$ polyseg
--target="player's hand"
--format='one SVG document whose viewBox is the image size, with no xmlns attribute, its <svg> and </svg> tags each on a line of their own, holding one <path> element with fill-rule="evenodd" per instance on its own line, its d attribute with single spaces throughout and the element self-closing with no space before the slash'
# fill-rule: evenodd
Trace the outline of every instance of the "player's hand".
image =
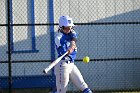
<svg viewBox="0 0 140 93">
<path fill-rule="evenodd" d="M 75 41 L 71 41 L 70 44 L 70 48 L 68 50 L 68 54 L 67 55 L 71 54 L 74 50 L 76 48 L 76 44 Z"/>
<path fill-rule="evenodd" d="M 68 51 L 67 55 L 69 55 L 75 50 L 73 48 L 69 48 Z"/>
</svg>

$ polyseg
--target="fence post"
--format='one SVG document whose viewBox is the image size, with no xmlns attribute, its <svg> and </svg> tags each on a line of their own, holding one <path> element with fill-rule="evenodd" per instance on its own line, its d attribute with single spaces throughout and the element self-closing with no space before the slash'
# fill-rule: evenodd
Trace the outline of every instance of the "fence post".
<svg viewBox="0 0 140 93">
<path fill-rule="evenodd" d="M 54 37 L 55 39 L 54 34 L 54 13 L 53 0 L 49 0 L 49 9 L 48 7 L 49 11 L 49 21 L 51 25 L 50 26 L 50 37 L 51 45 L 50 43 L 51 47 L 51 61 L 54 61 L 55 59 L 55 44 Z M 51 88 L 53 89 L 52 93 L 55 93 L 55 88 Z M 54 69 L 52 72 L 53 77 L 54 75 L 55 77 L 54 73 Z"/>
<path fill-rule="evenodd" d="M 11 56 L 11 30 L 10 32 L 11 28 L 10 17 L 10 11 L 11 13 L 10 8 L 11 8 L 10 5 L 12 2 L 12 0 L 10 3 L 10 0 L 7 0 L 7 8 L 8 22 L 8 72 L 9 74 L 8 79 L 9 89 L 9 93 L 12 93 L 12 76 L 11 63 L 12 65 Z"/>
</svg>

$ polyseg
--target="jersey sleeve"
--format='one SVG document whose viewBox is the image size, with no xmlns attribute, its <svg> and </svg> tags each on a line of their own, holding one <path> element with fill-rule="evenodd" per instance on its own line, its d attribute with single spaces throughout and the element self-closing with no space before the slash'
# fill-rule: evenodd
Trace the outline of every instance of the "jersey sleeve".
<svg viewBox="0 0 140 93">
<path fill-rule="evenodd" d="M 56 37 L 55 40 L 56 48 L 59 48 L 61 45 L 60 41 L 60 37 Z"/>
<path fill-rule="evenodd" d="M 59 55 L 59 56 L 64 54 L 67 50 L 66 50 L 64 42 L 62 42 L 63 40 L 62 39 L 62 35 L 58 35 L 57 37 L 56 35 L 55 42 L 56 48 Z"/>
<path fill-rule="evenodd" d="M 74 31 L 73 30 L 71 34 L 72 40 L 77 41 L 77 33 Z"/>
</svg>

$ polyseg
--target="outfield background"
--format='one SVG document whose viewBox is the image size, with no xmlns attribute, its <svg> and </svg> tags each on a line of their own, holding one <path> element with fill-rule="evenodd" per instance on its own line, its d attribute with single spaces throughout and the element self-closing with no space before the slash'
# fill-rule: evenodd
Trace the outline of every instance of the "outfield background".
<svg viewBox="0 0 140 93">
<path fill-rule="evenodd" d="M 54 37 L 58 27 L 58 20 L 61 15 L 68 15 L 73 18 L 75 25 L 75 30 L 78 34 L 78 43 L 77 41 L 78 52 L 75 64 L 77 65 L 83 75 L 84 79 L 88 84 L 91 89 L 95 91 L 125 91 L 140 90 L 140 25 L 140 0 L 41 0 L 1 0 L 0 3 L 1 12 L 0 15 L 0 69 L 0 88 L 4 89 L 9 87 L 8 78 L 10 72 L 11 74 L 12 80 L 11 84 L 12 88 L 55 88 L 55 77 L 52 70 L 47 76 L 43 76 L 42 70 L 47 67 L 49 63 L 57 57 L 54 44 Z M 81 61 L 84 56 L 89 56 L 91 59 L 90 63 L 85 64 Z M 78 90 L 70 83 L 68 90 L 73 91 Z M 11 54 L 8 53 L 8 48 L 9 44 L 11 48 Z M 8 34 L 10 34 L 10 45 L 8 42 Z M 10 7 L 8 7 L 8 1 L 10 2 Z M 11 59 L 10 61 L 8 55 L 11 55 Z M 10 25 L 7 25 L 9 21 Z M 9 68 L 12 70 L 9 72 Z M 8 13 L 8 9 L 10 10 Z M 9 16 L 7 15 L 9 12 Z M 10 18 L 10 20 L 7 19 Z M 10 27 L 10 29 L 7 28 Z M 7 32 L 10 31 L 10 33 Z"/>
</svg>

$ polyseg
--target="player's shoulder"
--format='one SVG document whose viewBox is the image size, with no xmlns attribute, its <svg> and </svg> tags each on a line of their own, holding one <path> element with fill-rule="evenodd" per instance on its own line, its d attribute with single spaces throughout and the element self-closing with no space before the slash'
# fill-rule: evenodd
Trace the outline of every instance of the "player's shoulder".
<svg viewBox="0 0 140 93">
<path fill-rule="evenodd" d="M 55 39 L 59 39 L 64 35 L 60 32 L 56 32 L 56 36 Z"/>
<path fill-rule="evenodd" d="M 56 36 L 58 37 L 63 35 L 64 34 L 60 32 L 56 32 Z"/>
<path fill-rule="evenodd" d="M 73 29 L 70 33 L 71 36 L 77 36 L 77 34 Z"/>
<path fill-rule="evenodd" d="M 76 34 L 76 31 L 75 30 L 71 30 L 71 31 L 72 34 Z"/>
<path fill-rule="evenodd" d="M 73 37 L 77 38 L 77 33 L 73 30 L 72 30 L 70 35 Z"/>
</svg>

